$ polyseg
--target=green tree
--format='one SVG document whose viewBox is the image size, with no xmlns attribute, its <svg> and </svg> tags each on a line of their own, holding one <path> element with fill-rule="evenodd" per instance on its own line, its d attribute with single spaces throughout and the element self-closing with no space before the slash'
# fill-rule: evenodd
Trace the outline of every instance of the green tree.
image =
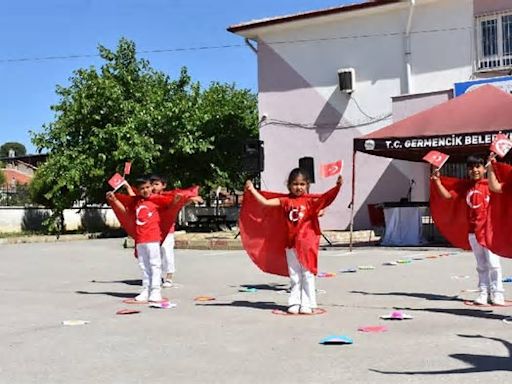
<svg viewBox="0 0 512 384">
<path fill-rule="evenodd" d="M 43 126 L 42 133 L 32 133 L 32 139 L 39 151 L 49 151 L 48 161 L 39 168 L 31 185 L 31 193 L 35 201 L 54 209 L 53 219 L 60 217 L 62 210 L 79 201 L 85 204 L 103 202 L 105 193 L 109 188 L 105 181 L 114 173 L 122 171 L 123 161 L 132 160 L 133 173 L 156 172 L 170 177 L 172 184 L 177 186 L 192 183 L 211 185 L 221 183 L 241 186 L 241 178 L 236 157 L 241 151 L 241 142 L 247 138 L 257 136 L 257 116 L 255 95 L 230 85 L 213 84 L 203 91 L 199 84 L 192 81 L 185 68 L 176 80 L 172 80 L 165 74 L 151 68 L 148 61 L 136 57 L 135 43 L 121 38 L 116 51 L 112 51 L 100 45 L 99 52 L 104 64 L 99 68 L 77 69 L 73 74 L 68 87 L 58 86 L 56 91 L 61 100 L 51 108 L 55 113 L 54 121 Z"/>
<path fill-rule="evenodd" d="M 15 151 L 15 156 L 22 156 L 26 155 L 26 149 L 24 145 L 20 143 L 16 142 L 7 142 L 0 146 L 0 158 L 9 156 L 9 152 L 11 149 Z"/>
</svg>

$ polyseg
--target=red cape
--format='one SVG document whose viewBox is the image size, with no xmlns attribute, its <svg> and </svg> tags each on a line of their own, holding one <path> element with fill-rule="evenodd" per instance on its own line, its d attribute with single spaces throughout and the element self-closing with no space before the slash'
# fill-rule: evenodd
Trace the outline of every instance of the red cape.
<svg viewBox="0 0 512 384">
<path fill-rule="evenodd" d="M 282 207 L 266 207 L 260 204 L 250 192 L 245 191 L 239 219 L 239 226 L 242 243 L 244 248 L 254 263 L 264 272 L 284 276 L 289 276 L 285 250 L 287 246 L 288 234 L 287 220 Z M 332 203 L 340 190 L 340 186 L 336 186 L 322 195 L 306 195 L 308 197 L 317 199 L 313 205 L 313 210 L 308 218 L 304 218 L 298 233 L 296 240 L 297 257 L 301 265 L 316 275 L 318 270 L 317 265 L 320 230 L 318 219 L 318 211 Z M 290 195 L 262 191 L 261 193 L 266 199 L 285 197 Z"/>
<path fill-rule="evenodd" d="M 170 191 L 166 191 L 161 194 L 165 196 L 170 196 L 173 200 L 177 195 L 181 195 L 181 199 L 177 202 L 166 208 L 161 211 L 161 218 L 160 225 L 163 237 L 162 242 L 166 236 L 174 225 L 176 221 L 177 216 L 180 210 L 186 205 L 190 198 L 198 196 L 199 192 L 199 186 L 194 186 L 184 189 L 175 189 Z"/>
<path fill-rule="evenodd" d="M 494 163 L 493 166 L 498 179 L 502 183 L 503 193 L 491 193 L 491 196 L 486 229 L 486 239 L 488 247 L 492 252 L 503 257 L 512 258 L 512 238 L 510 229 L 512 226 L 512 166 L 502 163 Z"/>
<path fill-rule="evenodd" d="M 134 209 L 137 203 L 141 198 L 140 196 L 132 196 L 116 193 L 115 196 L 125 208 L 125 211 L 120 210 L 114 205 L 109 202 L 109 205 L 112 207 L 113 211 L 121 225 L 128 235 L 135 239 L 136 226 L 135 221 L 135 211 Z M 170 209 L 180 203 L 175 204 L 171 204 L 175 196 L 173 193 L 168 195 L 152 195 L 147 199 L 153 202 L 158 206 L 164 209 Z M 161 234 L 161 237 L 165 237 L 166 233 L 165 235 Z M 181 199 L 181 201 L 186 199 Z"/>
</svg>

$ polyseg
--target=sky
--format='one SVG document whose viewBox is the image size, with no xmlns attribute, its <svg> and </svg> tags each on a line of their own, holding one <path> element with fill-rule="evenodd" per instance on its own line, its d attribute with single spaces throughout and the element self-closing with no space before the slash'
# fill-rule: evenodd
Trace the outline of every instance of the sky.
<svg viewBox="0 0 512 384">
<path fill-rule="evenodd" d="M 187 67 L 193 79 L 206 86 L 213 81 L 234 83 L 241 88 L 248 88 L 257 93 L 257 77 L 256 56 L 243 42 L 243 38 L 225 31 L 227 27 L 240 22 L 303 11 L 319 9 L 362 1 L 351 0 L 43 0 L 2 0 L 0 4 L 0 104 L 0 145 L 11 140 L 25 144 L 29 153 L 34 153 L 37 149 L 31 144 L 29 131 L 40 132 L 43 125 L 53 121 L 54 114 L 49 107 L 59 101 L 55 91 L 56 85 L 66 86 L 74 70 L 91 66 L 99 67 L 102 61 L 96 57 L 90 57 L 44 60 L 38 58 L 77 55 L 96 55 L 98 43 L 114 50 L 119 39 L 124 37 L 134 41 L 139 51 L 240 44 L 240 47 L 160 53 L 142 53 L 138 56 L 148 59 L 153 67 L 175 78 L 183 65 Z"/>
</svg>

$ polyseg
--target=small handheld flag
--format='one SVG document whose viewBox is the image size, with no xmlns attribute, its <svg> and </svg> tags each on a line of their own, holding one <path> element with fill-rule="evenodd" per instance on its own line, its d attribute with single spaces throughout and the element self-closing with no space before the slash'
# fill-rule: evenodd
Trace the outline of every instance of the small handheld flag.
<svg viewBox="0 0 512 384">
<path fill-rule="evenodd" d="M 125 162 L 124 169 L 124 175 L 129 175 L 131 170 L 131 162 Z"/>
<path fill-rule="evenodd" d="M 490 150 L 497 155 L 502 158 L 506 156 L 506 155 L 512 148 L 512 142 L 506 135 L 502 134 L 498 134 L 493 142 L 490 147 Z"/>
<path fill-rule="evenodd" d="M 321 174 L 323 178 L 328 178 L 328 177 L 340 175 L 342 171 L 343 164 L 342 160 L 338 160 L 338 161 L 330 163 L 322 164 L 321 167 Z"/>
<path fill-rule="evenodd" d="M 114 192 L 120 188 L 121 186 L 125 184 L 125 180 L 119 173 L 115 173 L 108 181 L 108 183 L 114 190 Z"/>
<path fill-rule="evenodd" d="M 431 164 L 435 167 L 439 169 L 444 165 L 449 158 L 450 156 L 441 152 L 433 150 L 428 153 L 422 159 Z"/>
</svg>

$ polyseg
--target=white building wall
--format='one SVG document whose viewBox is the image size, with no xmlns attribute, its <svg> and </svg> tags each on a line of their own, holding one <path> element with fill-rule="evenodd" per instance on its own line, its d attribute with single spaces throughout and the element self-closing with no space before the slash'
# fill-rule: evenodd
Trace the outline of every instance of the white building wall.
<svg viewBox="0 0 512 384">
<path fill-rule="evenodd" d="M 264 190 L 286 191 L 284 183 L 290 170 L 297 166 L 299 157 L 311 156 L 315 159 L 317 182 L 312 188 L 312 192 L 321 192 L 332 186 L 334 179 L 320 180 L 318 170 L 319 164 L 343 158 L 345 183 L 341 196 L 323 219 L 324 229 L 345 229 L 349 223 L 350 213 L 348 207 L 350 201 L 352 154 L 352 139 L 392 123 L 391 118 L 367 124 L 372 121 L 368 116 L 382 118 L 391 114 L 391 97 L 402 94 L 405 88 L 404 35 L 409 10 L 407 3 L 397 5 L 266 27 L 258 32 L 260 40 L 258 58 L 260 91 L 259 96 L 260 114 L 267 116 L 260 129 L 261 138 L 265 143 L 265 171 L 262 176 Z M 445 1 L 419 0 L 414 13 L 411 38 L 412 92 L 425 92 L 451 88 L 454 82 L 468 80 L 472 73 L 473 42 L 472 38 L 473 16 L 472 0 L 455 0 Z M 426 177 L 423 165 L 357 154 L 356 227 L 365 227 L 368 223 L 366 204 L 387 201 L 395 201 L 406 196 L 410 179 Z M 351 98 L 338 90 L 337 69 L 351 67 L 356 71 L 355 91 Z M 413 199 L 423 200 L 427 198 L 426 189 L 413 189 Z M 366 124 L 351 128 L 336 127 Z M 314 128 L 297 127 L 298 123 Z"/>
</svg>

